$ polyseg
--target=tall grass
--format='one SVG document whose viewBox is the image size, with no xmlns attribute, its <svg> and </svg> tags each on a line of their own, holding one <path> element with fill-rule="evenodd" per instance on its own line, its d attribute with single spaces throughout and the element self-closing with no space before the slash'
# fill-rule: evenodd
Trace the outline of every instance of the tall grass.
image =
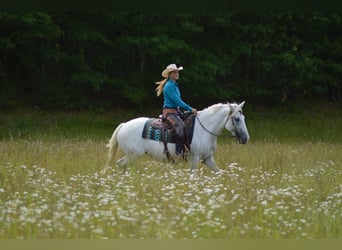
<svg viewBox="0 0 342 250">
<path fill-rule="evenodd" d="M 276 114 L 261 112 L 251 113 L 245 112 L 251 140 L 247 145 L 239 145 L 232 139 L 220 138 L 215 158 L 223 172 L 215 174 L 201 164 L 195 174 L 190 174 L 186 163 L 173 164 L 156 162 L 146 156 L 130 167 L 126 176 L 115 167 L 105 175 L 100 174 L 106 159 L 105 145 L 117 123 L 139 115 L 131 113 L 118 112 L 109 114 L 81 113 L 61 113 L 53 114 L 36 112 L 0 115 L 0 238 L 196 238 L 228 238 L 232 239 L 271 238 L 292 238 L 299 239 L 342 238 L 342 158 L 341 117 L 338 109 L 331 109 L 326 112 L 295 112 Z"/>
</svg>

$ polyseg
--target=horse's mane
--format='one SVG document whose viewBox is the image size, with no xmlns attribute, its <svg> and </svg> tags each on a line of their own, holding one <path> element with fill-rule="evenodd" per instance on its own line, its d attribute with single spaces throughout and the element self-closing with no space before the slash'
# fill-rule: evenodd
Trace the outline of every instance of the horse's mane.
<svg viewBox="0 0 342 250">
<path fill-rule="evenodd" d="M 208 111 L 215 112 L 220 108 L 223 106 L 227 106 L 228 104 L 228 103 L 222 104 L 224 103 L 216 103 L 218 104 L 214 104 L 202 110 L 203 111 Z M 235 103 L 230 103 L 232 105 L 238 105 Z"/>
<path fill-rule="evenodd" d="M 213 112 L 217 110 L 218 108 L 223 107 L 221 106 L 225 104 L 219 103 L 215 104 L 214 104 L 202 110 L 203 111 L 207 111 L 212 110 Z"/>
</svg>

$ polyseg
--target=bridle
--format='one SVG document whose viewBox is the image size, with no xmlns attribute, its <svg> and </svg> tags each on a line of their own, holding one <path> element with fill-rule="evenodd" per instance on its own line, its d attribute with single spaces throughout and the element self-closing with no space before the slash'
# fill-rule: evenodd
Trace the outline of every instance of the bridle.
<svg viewBox="0 0 342 250">
<path fill-rule="evenodd" d="M 219 135 L 215 133 L 208 130 L 203 124 L 198 117 L 197 115 L 196 118 L 199 123 L 204 130 L 210 134 L 214 136 L 218 137 Z M 226 125 L 226 124 L 228 121 L 233 112 L 231 111 L 230 111 L 224 123 L 224 128 Z M 230 138 L 235 136 L 230 135 L 226 135 L 222 137 L 228 137 Z"/>
</svg>

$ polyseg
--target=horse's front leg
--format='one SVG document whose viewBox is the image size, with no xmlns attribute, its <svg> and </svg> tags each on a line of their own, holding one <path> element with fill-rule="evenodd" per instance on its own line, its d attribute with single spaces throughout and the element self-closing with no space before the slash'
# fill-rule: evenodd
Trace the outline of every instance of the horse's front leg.
<svg viewBox="0 0 342 250">
<path fill-rule="evenodd" d="M 196 169 L 197 169 L 200 159 L 200 158 L 199 154 L 191 154 L 190 168 L 190 172 L 192 172 Z"/>
<path fill-rule="evenodd" d="M 208 158 L 204 159 L 203 163 L 214 171 L 217 172 L 221 171 L 220 170 L 214 160 L 213 155 L 209 156 Z"/>
</svg>

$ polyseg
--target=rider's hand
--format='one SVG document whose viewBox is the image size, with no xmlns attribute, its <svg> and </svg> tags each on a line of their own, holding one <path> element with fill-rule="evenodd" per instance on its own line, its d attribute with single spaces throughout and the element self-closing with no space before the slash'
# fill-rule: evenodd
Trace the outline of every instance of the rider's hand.
<svg viewBox="0 0 342 250">
<path fill-rule="evenodd" d="M 191 112 L 196 115 L 197 115 L 197 111 L 198 113 L 197 109 L 193 108 L 192 108 Z"/>
</svg>

